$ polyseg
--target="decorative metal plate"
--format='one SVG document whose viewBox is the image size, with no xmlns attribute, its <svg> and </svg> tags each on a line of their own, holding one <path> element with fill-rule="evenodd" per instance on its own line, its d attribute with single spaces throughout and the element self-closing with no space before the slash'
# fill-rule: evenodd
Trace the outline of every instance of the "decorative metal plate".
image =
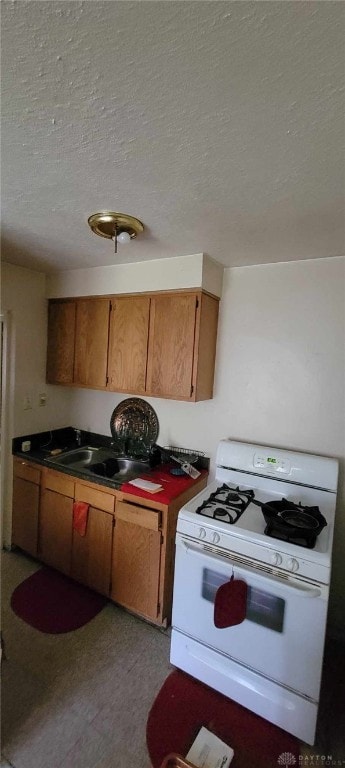
<svg viewBox="0 0 345 768">
<path fill-rule="evenodd" d="M 149 450 L 156 441 L 159 433 L 159 425 L 158 418 L 154 410 L 149 403 L 139 398 L 127 398 L 119 403 L 113 412 L 111 417 L 110 424 L 111 433 L 116 442 L 125 444 L 127 441 L 142 443 L 143 448 Z"/>
</svg>

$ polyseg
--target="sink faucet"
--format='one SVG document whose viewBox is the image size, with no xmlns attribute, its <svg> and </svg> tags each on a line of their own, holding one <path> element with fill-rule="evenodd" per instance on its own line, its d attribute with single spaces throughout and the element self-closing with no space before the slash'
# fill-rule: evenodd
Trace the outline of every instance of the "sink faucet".
<svg viewBox="0 0 345 768">
<path fill-rule="evenodd" d="M 75 429 L 76 442 L 78 447 L 82 446 L 81 445 L 81 430 L 79 429 Z"/>
</svg>

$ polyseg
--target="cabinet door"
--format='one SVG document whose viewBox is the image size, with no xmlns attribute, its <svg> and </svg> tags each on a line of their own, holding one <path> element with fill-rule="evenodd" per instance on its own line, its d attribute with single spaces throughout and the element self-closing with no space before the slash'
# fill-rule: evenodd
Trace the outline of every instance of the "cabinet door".
<svg viewBox="0 0 345 768">
<path fill-rule="evenodd" d="M 72 301 L 50 302 L 48 312 L 48 335 L 47 358 L 47 370 L 46 374 L 47 382 L 58 384 L 69 384 L 73 382 L 75 331 L 76 303 L 73 299 Z"/>
<path fill-rule="evenodd" d="M 12 534 L 12 543 L 16 545 L 28 553 L 35 557 L 37 553 L 38 529 L 38 518 L 40 487 L 36 484 L 19 477 L 14 477 L 13 488 Z"/>
<path fill-rule="evenodd" d="M 73 530 L 72 557 L 71 576 L 91 588 L 107 596 L 110 592 L 111 570 L 112 537 L 113 531 L 113 515 L 90 506 L 88 513 L 87 527 L 85 536 L 81 536 L 77 531 Z"/>
<path fill-rule="evenodd" d="M 72 531 L 73 499 L 62 495 L 62 494 L 46 489 L 42 491 L 40 510 L 39 539 L 39 555 L 43 562 L 68 575 L 70 574 L 71 563 Z"/>
<path fill-rule="evenodd" d="M 84 386 L 106 388 L 108 343 L 110 299 L 87 299 L 77 301 L 76 320 L 76 333 L 74 375 L 74 383 Z"/>
<path fill-rule="evenodd" d="M 152 296 L 151 303 L 147 374 L 147 394 L 180 399 L 191 399 L 192 391 L 195 333 L 197 300 L 195 294 L 187 294 L 162 295 Z"/>
<path fill-rule="evenodd" d="M 116 522 L 114 536 L 111 598 L 123 606 L 148 618 L 155 620 L 159 613 L 159 592 L 161 548 L 161 533 L 159 529 L 159 513 L 154 511 L 127 504 L 119 501 L 116 506 Z M 144 524 L 140 524 L 142 516 Z"/>
<path fill-rule="evenodd" d="M 218 299 L 202 292 L 200 296 L 197 311 L 196 331 L 194 355 L 193 389 L 192 400 L 198 401 L 213 398 L 213 388 L 215 364 L 218 320 L 219 303 Z"/>
<path fill-rule="evenodd" d="M 145 391 L 150 301 L 150 297 L 131 296 L 113 299 L 110 323 L 108 367 L 108 388 L 114 391 L 141 393 Z"/>
</svg>

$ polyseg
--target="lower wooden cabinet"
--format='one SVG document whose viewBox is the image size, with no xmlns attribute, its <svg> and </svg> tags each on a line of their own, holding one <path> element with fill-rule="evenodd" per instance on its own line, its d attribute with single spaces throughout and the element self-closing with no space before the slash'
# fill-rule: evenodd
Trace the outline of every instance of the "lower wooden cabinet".
<svg viewBox="0 0 345 768">
<path fill-rule="evenodd" d="M 161 555 L 161 545 L 162 537 L 160 529 L 160 512 L 119 501 L 116 507 L 116 520 L 113 551 L 112 568 L 112 581 L 111 598 L 121 605 L 150 619 L 157 620 L 160 611 L 159 594 Z"/>
<path fill-rule="evenodd" d="M 93 507 L 89 507 L 87 527 L 85 536 L 81 536 L 77 531 L 73 530 L 71 577 L 108 597 L 110 592 L 112 543 L 114 519 L 113 515 Z"/>
<path fill-rule="evenodd" d="M 128 610 L 159 625 L 167 626 L 170 621 L 172 599 L 175 533 L 178 511 L 183 504 L 206 485 L 206 475 L 169 505 L 124 494 L 120 491 L 97 485 L 49 468 L 15 458 L 14 466 L 12 543 L 41 561 L 111 599 Z M 73 528 L 73 506 L 75 500 L 89 504 L 86 531 L 84 536 Z"/>
<path fill-rule="evenodd" d="M 74 494 L 74 478 L 54 470 L 44 469 L 42 473 L 40 509 L 39 518 L 38 556 L 45 563 L 68 575 L 70 574 L 72 541 L 73 504 Z"/>
<path fill-rule="evenodd" d="M 42 492 L 40 510 L 39 533 L 39 556 L 42 561 L 67 575 L 70 574 L 71 563 L 72 539 L 73 499 L 45 488 Z"/>
<path fill-rule="evenodd" d="M 73 530 L 72 545 L 71 577 L 100 593 L 109 596 L 110 592 L 111 572 L 111 558 L 113 541 L 114 513 L 115 498 L 113 493 L 108 493 L 95 486 L 89 486 L 78 481 L 75 484 L 74 499 L 88 504 L 87 522 L 85 535 L 81 535 L 77 530 Z"/>
<path fill-rule="evenodd" d="M 41 472 L 37 467 L 30 465 L 26 462 L 16 459 L 14 463 L 13 486 L 12 538 L 12 542 L 29 554 L 35 557 L 37 556 L 38 542 L 38 525 L 40 493 L 40 482 Z"/>
</svg>

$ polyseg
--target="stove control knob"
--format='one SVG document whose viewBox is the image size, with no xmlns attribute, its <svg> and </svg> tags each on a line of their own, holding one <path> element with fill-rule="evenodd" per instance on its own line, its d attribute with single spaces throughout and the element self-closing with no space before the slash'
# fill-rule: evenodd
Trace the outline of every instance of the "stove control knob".
<svg viewBox="0 0 345 768">
<path fill-rule="evenodd" d="M 205 539 L 206 535 L 206 531 L 205 529 L 201 527 L 199 530 L 199 538 L 201 539 Z"/>
<path fill-rule="evenodd" d="M 212 538 L 213 543 L 215 544 L 219 543 L 220 539 L 220 537 L 218 533 L 214 532 Z"/>
<path fill-rule="evenodd" d="M 270 558 L 271 564 L 275 566 L 279 566 L 282 562 L 282 558 L 280 554 L 278 553 L 272 553 Z"/>
<path fill-rule="evenodd" d="M 294 572 L 298 571 L 299 567 L 299 565 L 298 561 L 294 558 L 289 558 L 287 562 L 287 567 L 290 571 Z"/>
</svg>

